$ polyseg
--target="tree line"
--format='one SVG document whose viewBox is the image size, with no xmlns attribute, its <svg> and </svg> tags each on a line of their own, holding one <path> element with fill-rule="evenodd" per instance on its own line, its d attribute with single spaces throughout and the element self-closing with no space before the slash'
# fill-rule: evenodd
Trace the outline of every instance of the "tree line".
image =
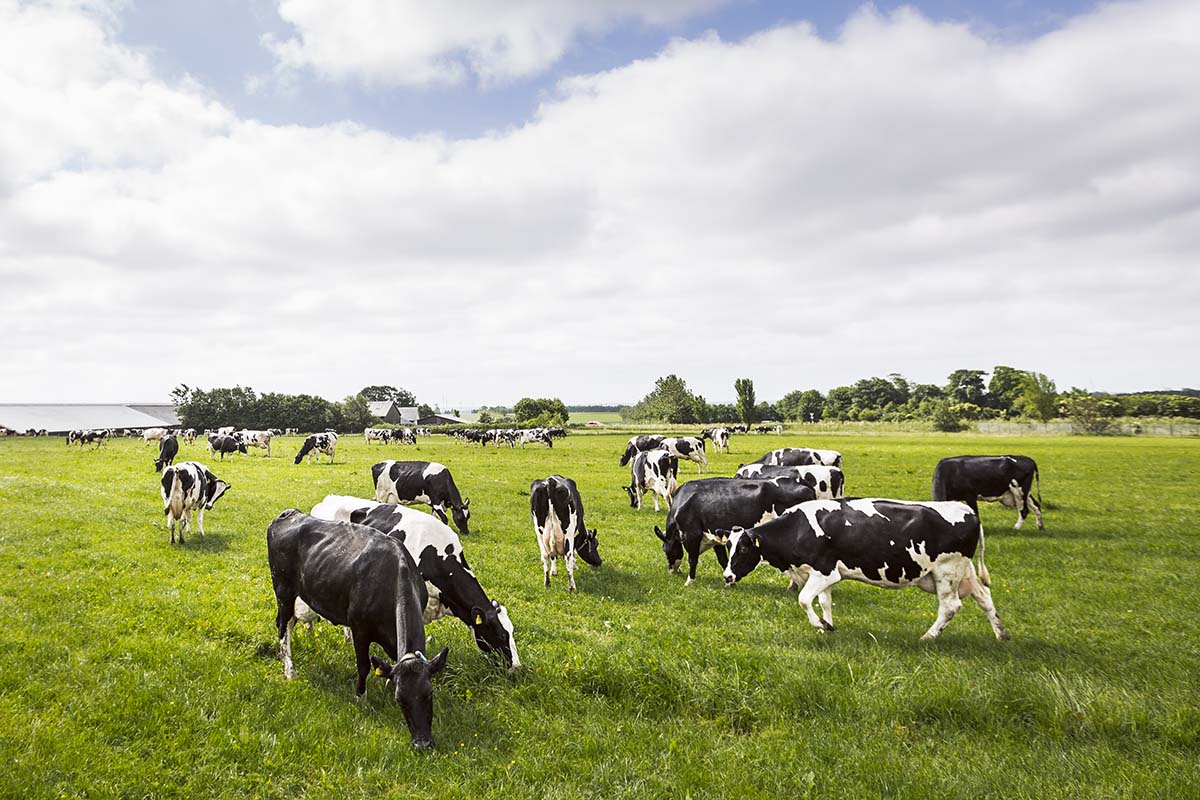
<svg viewBox="0 0 1200 800">
<path fill-rule="evenodd" d="M 419 417 L 435 413 L 434 408 L 417 402 L 415 396 L 407 390 L 385 385 L 368 386 L 339 403 L 308 394 L 257 393 L 250 387 L 215 388 L 207 391 L 182 384 L 170 392 L 183 427 L 210 429 L 231 425 L 240 428 L 259 430 L 275 427 L 294 427 L 304 431 L 320 431 L 332 429 L 342 432 L 360 431 L 377 423 L 378 419 L 371 412 L 369 402 L 392 400 L 400 406 L 417 406 Z"/>
</svg>

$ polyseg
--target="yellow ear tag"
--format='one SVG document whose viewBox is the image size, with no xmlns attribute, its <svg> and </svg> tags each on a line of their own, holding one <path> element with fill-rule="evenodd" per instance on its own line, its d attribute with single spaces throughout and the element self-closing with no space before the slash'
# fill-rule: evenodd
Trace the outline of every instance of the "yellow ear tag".
<svg viewBox="0 0 1200 800">
<path fill-rule="evenodd" d="M 481 625 L 483 621 L 482 616 L 478 614 L 477 613 L 475 620 L 475 624 L 477 625 Z"/>
<path fill-rule="evenodd" d="M 375 671 L 375 675 L 378 676 L 382 676 L 382 671 L 380 668 L 376 668 Z"/>
</svg>

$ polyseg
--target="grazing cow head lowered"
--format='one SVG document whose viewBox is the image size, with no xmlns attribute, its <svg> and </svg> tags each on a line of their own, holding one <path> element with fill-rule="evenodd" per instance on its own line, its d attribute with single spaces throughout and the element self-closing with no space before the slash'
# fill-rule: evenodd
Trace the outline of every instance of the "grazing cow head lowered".
<svg viewBox="0 0 1200 800">
<path fill-rule="evenodd" d="M 684 551 L 682 541 L 679 536 L 668 536 L 656 525 L 653 530 L 662 543 L 662 548 L 668 564 L 668 568 L 671 573 L 679 574 L 680 566 L 684 555 Z"/>
<path fill-rule="evenodd" d="M 472 607 L 471 612 L 470 626 L 477 645 L 482 652 L 499 654 L 510 668 L 520 664 L 515 658 L 515 646 L 513 640 L 513 627 L 505 607 L 493 600 L 490 607 Z"/>
<path fill-rule="evenodd" d="M 433 693 L 432 678 L 443 669 L 446 663 L 449 648 L 445 646 L 435 658 L 427 660 L 422 652 L 404 655 L 395 665 L 373 655 L 370 660 L 377 674 L 393 684 L 395 700 L 401 709 L 412 737 L 413 747 L 419 750 L 431 750 L 434 746 L 432 732 L 433 710 Z"/>
<path fill-rule="evenodd" d="M 596 528 L 589 530 L 585 529 L 583 534 L 577 537 L 575 541 L 576 552 L 583 561 L 593 567 L 600 567 L 602 563 L 598 550 L 598 541 Z"/>
<path fill-rule="evenodd" d="M 451 514 L 454 521 L 455 525 L 462 535 L 469 535 L 468 522 L 470 518 L 469 504 L 470 502 L 469 498 L 465 498 L 460 506 L 451 506 Z"/>
</svg>

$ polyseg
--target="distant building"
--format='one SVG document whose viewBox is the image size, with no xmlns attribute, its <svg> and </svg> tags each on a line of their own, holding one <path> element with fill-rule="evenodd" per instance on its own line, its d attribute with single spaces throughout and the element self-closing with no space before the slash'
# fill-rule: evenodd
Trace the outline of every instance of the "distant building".
<svg viewBox="0 0 1200 800">
<path fill-rule="evenodd" d="M 394 401 L 386 400 L 384 401 L 369 401 L 368 404 L 371 414 L 383 422 L 398 425 L 413 425 L 418 424 L 418 407 L 400 407 Z"/>
<path fill-rule="evenodd" d="M 462 424 L 470 424 L 467 420 L 454 416 L 446 414 L 433 414 L 420 418 L 416 423 L 422 426 L 453 425 Z"/>
<path fill-rule="evenodd" d="M 0 427 L 20 432 L 30 429 L 44 429 L 51 433 L 60 434 L 79 429 L 143 429 L 157 427 L 178 427 L 180 423 L 173 404 L 0 404 Z"/>
</svg>

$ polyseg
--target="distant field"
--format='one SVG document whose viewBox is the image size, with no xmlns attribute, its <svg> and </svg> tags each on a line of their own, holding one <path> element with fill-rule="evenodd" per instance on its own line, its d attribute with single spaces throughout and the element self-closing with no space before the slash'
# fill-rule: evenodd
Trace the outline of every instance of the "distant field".
<svg viewBox="0 0 1200 800">
<path fill-rule="evenodd" d="M 623 421 L 619 412 L 571 412 L 569 418 L 569 423 L 585 423 L 589 421 L 597 421 L 608 424 L 621 424 Z"/>
<path fill-rule="evenodd" d="M 164 528 L 151 449 L 124 439 L 96 452 L 65 447 L 61 439 L 0 439 L 0 759 L 0 797 L 189 797 L 668 798 L 937 797 L 1070 798 L 1200 796 L 1200 440 L 917 436 L 735 437 L 731 455 L 715 455 L 712 475 L 723 475 L 774 446 L 802 444 L 842 450 L 851 494 L 927 499 L 931 469 L 941 455 L 1021 451 L 1039 460 L 1048 531 L 1011 531 L 1015 513 L 991 504 L 982 510 L 996 606 L 1015 639 L 997 643 L 982 613 L 968 604 L 934 644 L 917 642 L 936 614 L 936 598 L 915 590 L 889 592 L 845 581 L 833 590 L 839 630 L 825 636 L 812 631 L 780 574 L 764 566 L 735 588 L 724 588 L 712 552 L 702 555 L 696 586 L 668 573 L 652 527 L 666 515 L 629 509 L 617 460 L 624 435 L 571 436 L 552 449 L 478 449 L 436 436 L 413 448 L 365 446 L 360 437 L 344 436 L 335 465 L 291 465 L 298 439 L 279 441 L 274 457 L 211 461 L 198 443 L 180 456 L 203 461 L 234 486 L 205 520 L 209 535 L 173 547 Z M 295 635 L 296 681 L 285 681 L 278 659 L 264 541 L 266 525 L 287 506 L 308 510 L 328 492 L 369 495 L 371 463 L 387 457 L 438 460 L 450 466 L 472 504 L 472 535 L 464 541 L 471 565 L 488 591 L 510 608 L 525 669 L 510 677 L 477 651 L 465 627 L 450 619 L 429 626 L 436 646 L 451 645 L 449 666 L 436 685 L 436 754 L 413 753 L 402 715 L 382 685 L 373 682 L 363 705 L 353 702 L 353 652 L 329 625 Z M 567 594 L 562 576 L 544 589 L 528 509 L 528 483 L 556 471 L 577 479 L 605 562 L 597 571 L 581 565 L 576 596 Z"/>
</svg>

